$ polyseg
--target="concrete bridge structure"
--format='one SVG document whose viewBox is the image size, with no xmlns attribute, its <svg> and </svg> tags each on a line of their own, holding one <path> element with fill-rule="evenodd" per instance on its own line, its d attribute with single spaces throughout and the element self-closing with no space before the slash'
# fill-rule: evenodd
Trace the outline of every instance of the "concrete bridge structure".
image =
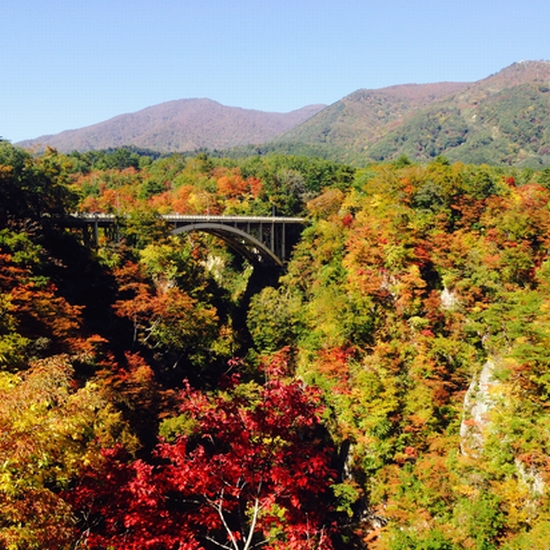
<svg viewBox="0 0 550 550">
<path fill-rule="evenodd" d="M 305 218 L 286 217 L 188 215 L 171 214 L 160 216 L 175 235 L 195 231 L 202 231 L 213 235 L 223 240 L 233 249 L 255 265 L 272 266 L 283 266 L 289 260 L 292 249 L 299 239 L 302 231 L 307 222 Z M 120 228 L 124 226 L 125 218 L 110 214 L 94 213 L 74 214 L 62 222 L 65 227 L 82 229 L 85 242 L 93 245 L 98 243 L 100 230 L 110 239 L 119 240 Z"/>
</svg>

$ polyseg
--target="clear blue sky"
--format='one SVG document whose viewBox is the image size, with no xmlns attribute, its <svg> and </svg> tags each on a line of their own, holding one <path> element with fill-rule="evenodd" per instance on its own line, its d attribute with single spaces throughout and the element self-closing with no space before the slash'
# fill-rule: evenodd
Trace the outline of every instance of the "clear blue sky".
<svg viewBox="0 0 550 550">
<path fill-rule="evenodd" d="M 473 81 L 483 78 L 517 61 L 550 59 L 550 1 L 544 0 L 110 0 L 13 0 L 4 2 L 0 14 L 0 136 L 13 142 L 97 123 L 117 115 L 175 99 L 207 97 L 226 105 L 284 113 L 312 103 L 332 103 L 360 88 L 378 88 L 396 84 L 447 81 Z"/>
</svg>

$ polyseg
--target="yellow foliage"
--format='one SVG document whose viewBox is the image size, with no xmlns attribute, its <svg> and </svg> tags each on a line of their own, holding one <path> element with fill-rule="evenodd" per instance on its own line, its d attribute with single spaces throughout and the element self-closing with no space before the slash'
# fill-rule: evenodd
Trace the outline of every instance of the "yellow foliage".
<svg viewBox="0 0 550 550">
<path fill-rule="evenodd" d="M 99 449 L 123 441 L 135 448 L 135 440 L 128 434 L 121 417 L 102 397 L 91 382 L 76 391 L 72 386 L 73 369 L 66 356 L 56 356 L 34 363 L 27 372 L 19 374 L 0 373 L 0 547 L 18 549 L 45 548 L 68 548 L 74 526 L 70 509 L 58 494 L 84 467 L 100 460 Z"/>
</svg>

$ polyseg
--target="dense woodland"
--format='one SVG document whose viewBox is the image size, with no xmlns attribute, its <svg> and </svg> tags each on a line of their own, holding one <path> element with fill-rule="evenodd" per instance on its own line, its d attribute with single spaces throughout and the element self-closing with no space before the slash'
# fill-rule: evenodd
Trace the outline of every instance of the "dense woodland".
<svg viewBox="0 0 550 550">
<path fill-rule="evenodd" d="M 355 168 L 321 159 L 271 154 L 238 159 L 175 155 L 159 156 L 128 149 L 63 155 L 50 148 L 37 158 L 5 141 L 0 146 L 0 549 L 42 549 L 269 550 L 392 550 L 525 549 L 550 547 L 550 353 L 550 171 L 451 163 L 442 157 L 421 165 L 402 157 L 392 163 Z M 160 214 L 304 215 L 309 221 L 287 267 L 267 287 L 258 280 L 259 269 L 232 254 L 220 241 L 201 233 L 171 236 Z M 120 240 L 103 238 L 96 248 L 87 247 L 78 231 L 63 228 L 62 218 L 75 211 L 116 213 L 120 221 Z"/>
</svg>

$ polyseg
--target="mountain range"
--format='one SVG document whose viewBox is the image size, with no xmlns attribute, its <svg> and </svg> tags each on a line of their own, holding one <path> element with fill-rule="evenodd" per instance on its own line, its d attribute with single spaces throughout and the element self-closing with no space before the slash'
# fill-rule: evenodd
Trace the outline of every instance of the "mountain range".
<svg viewBox="0 0 550 550">
<path fill-rule="evenodd" d="M 446 82 L 429 84 L 407 84 L 372 90 L 359 89 L 329 106 L 313 105 L 288 113 L 269 113 L 224 106 L 207 99 L 191 99 L 168 102 L 84 128 L 22 142 L 20 146 L 36 148 L 49 145 L 65 152 L 133 145 L 163 152 L 232 149 L 231 154 L 275 151 L 300 154 L 312 154 L 353 164 L 393 160 L 402 155 L 424 162 L 442 154 L 453 161 L 538 167 L 550 164 L 550 61 L 523 61 L 515 63 L 495 74 L 473 83 Z"/>
<path fill-rule="evenodd" d="M 392 160 L 403 154 L 417 160 L 428 160 L 442 154 L 452 160 L 477 163 L 526 165 L 537 166 L 550 163 L 550 61 L 533 62 L 527 61 L 514 64 L 491 76 L 473 83 L 447 83 L 397 86 L 378 90 L 359 90 L 328 107 L 301 125 L 279 138 L 280 143 L 293 143 L 313 147 L 317 152 L 340 160 L 357 161 L 377 161 Z"/>
<path fill-rule="evenodd" d="M 21 141 L 18 145 L 28 148 L 41 149 L 48 145 L 62 152 L 97 150 L 131 145 L 141 148 L 164 152 L 194 151 L 200 149 L 223 149 L 253 143 L 265 143 L 297 126 L 324 108 L 326 105 L 312 105 L 287 113 L 276 113 L 225 106 L 210 99 L 184 99 L 167 102 L 132 113 L 120 115 L 106 121 L 83 128 L 64 131 L 56 135 L 42 136 L 36 139 Z"/>
</svg>

